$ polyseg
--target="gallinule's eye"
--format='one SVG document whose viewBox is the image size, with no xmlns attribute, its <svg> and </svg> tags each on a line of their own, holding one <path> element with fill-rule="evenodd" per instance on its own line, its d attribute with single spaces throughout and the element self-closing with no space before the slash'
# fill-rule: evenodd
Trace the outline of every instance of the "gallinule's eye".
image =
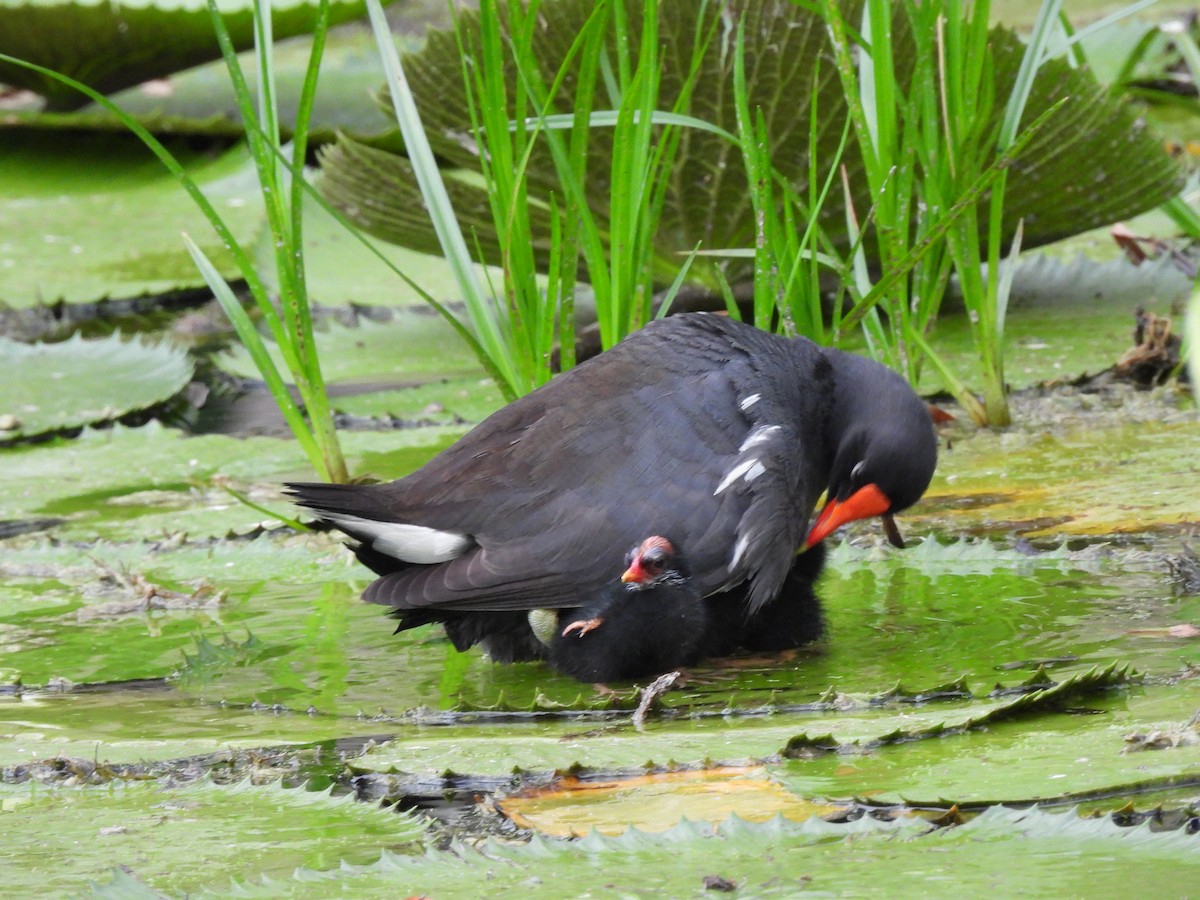
<svg viewBox="0 0 1200 900">
<path fill-rule="evenodd" d="M 656 547 L 648 550 L 643 553 L 641 559 L 642 568 L 655 572 L 661 572 L 665 567 L 667 563 L 667 558 L 666 553 L 661 549 Z"/>
</svg>

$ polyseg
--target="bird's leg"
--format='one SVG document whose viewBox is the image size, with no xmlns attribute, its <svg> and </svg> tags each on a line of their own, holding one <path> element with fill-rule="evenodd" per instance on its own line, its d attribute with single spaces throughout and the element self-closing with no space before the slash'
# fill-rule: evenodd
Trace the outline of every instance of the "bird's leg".
<svg viewBox="0 0 1200 900">
<path fill-rule="evenodd" d="M 603 624 L 604 620 L 602 617 L 595 617 L 587 620 L 578 620 L 567 625 L 562 631 L 561 636 L 565 637 L 574 631 L 578 631 L 578 636 L 581 637 Z"/>
<path fill-rule="evenodd" d="M 906 544 L 897 526 L 893 517 L 890 513 L 885 513 L 881 516 L 885 534 L 890 544 L 900 549 L 905 549 Z"/>
</svg>

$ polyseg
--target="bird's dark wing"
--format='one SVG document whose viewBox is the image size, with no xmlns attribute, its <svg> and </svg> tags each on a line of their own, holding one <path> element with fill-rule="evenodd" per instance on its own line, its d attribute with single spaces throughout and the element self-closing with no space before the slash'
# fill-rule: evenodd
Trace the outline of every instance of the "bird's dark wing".
<svg viewBox="0 0 1200 900">
<path fill-rule="evenodd" d="M 742 445 L 739 466 L 762 470 L 760 475 L 746 484 L 749 503 L 738 523 L 730 575 L 732 583 L 749 582 L 746 601 L 752 614 L 777 596 L 808 530 L 809 519 L 828 478 L 831 456 L 826 437 L 831 399 L 834 392 L 834 371 L 820 350 L 807 342 L 782 343 L 764 334 L 751 354 L 756 369 L 754 402 L 741 401 L 753 424 Z"/>
<path fill-rule="evenodd" d="M 739 580 L 770 564 L 757 597 L 778 581 L 773 569 L 780 545 L 798 545 L 786 509 L 796 496 L 794 467 L 789 467 L 787 441 L 795 437 L 783 427 L 764 449 L 762 470 L 717 489 L 734 467 L 747 462 L 743 444 L 764 415 L 778 412 L 773 390 L 760 391 L 757 350 L 741 338 L 763 336 L 772 348 L 787 342 L 713 316 L 681 316 L 656 323 L 500 411 L 412 475 L 391 484 L 351 489 L 370 496 L 344 501 L 339 509 L 380 522 L 407 523 L 462 537 L 467 545 L 458 557 L 437 565 L 413 566 L 384 576 L 368 590 L 367 599 L 400 608 L 443 608 L 449 610 L 505 610 L 578 606 L 617 577 L 623 553 L 649 532 L 661 533 L 687 551 L 698 590 L 705 595 L 731 583 L 730 566 L 737 540 L 747 535 L 755 544 L 737 568 Z M 320 514 L 331 508 L 311 494 L 301 493 L 301 500 Z M 744 402 L 757 392 L 766 400 L 759 411 Z"/>
</svg>

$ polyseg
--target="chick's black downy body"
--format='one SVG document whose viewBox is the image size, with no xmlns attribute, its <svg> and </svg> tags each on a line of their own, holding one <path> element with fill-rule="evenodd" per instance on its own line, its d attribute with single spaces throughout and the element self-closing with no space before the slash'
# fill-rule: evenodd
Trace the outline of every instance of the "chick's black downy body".
<svg viewBox="0 0 1200 900">
<path fill-rule="evenodd" d="M 547 645 L 547 660 L 555 670 L 586 682 L 600 683 L 655 676 L 698 661 L 709 626 L 708 608 L 695 588 L 686 561 L 670 540 L 654 535 L 641 542 L 627 557 L 628 566 L 620 581 L 615 580 L 591 603 L 576 610 L 559 610 L 557 626 Z"/>
</svg>

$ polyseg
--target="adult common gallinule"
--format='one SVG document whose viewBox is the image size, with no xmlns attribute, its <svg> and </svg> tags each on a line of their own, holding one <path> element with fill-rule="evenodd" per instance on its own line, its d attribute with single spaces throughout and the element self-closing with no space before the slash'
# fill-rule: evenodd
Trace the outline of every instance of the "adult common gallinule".
<svg viewBox="0 0 1200 900">
<path fill-rule="evenodd" d="M 553 632 L 547 638 L 547 660 L 554 669 L 585 682 L 604 682 L 658 675 L 698 660 L 709 621 L 708 612 L 691 579 L 684 558 L 671 541 L 658 535 L 645 539 L 627 555 L 627 567 L 619 582 L 614 581 L 595 601 L 576 610 L 560 610 Z"/>
<path fill-rule="evenodd" d="M 498 411 L 418 471 L 387 485 L 290 484 L 297 502 L 354 538 L 359 559 L 381 576 L 363 594 L 368 601 L 391 607 L 401 629 L 440 620 L 459 649 L 480 641 L 496 660 L 531 658 L 541 651 L 523 616 L 528 609 L 578 607 L 611 581 L 611 559 L 644 536 L 647 521 L 686 548 L 695 589 L 703 598 L 734 590 L 743 606 L 746 633 L 785 587 L 799 547 L 816 544 L 836 527 L 857 518 L 892 515 L 916 502 L 929 484 L 936 461 L 936 440 L 927 407 L 899 375 L 872 361 L 797 338 L 780 337 L 718 315 L 688 313 L 652 323 L 615 346 Z M 830 499 L 810 533 L 810 515 L 826 488 Z"/>
</svg>

